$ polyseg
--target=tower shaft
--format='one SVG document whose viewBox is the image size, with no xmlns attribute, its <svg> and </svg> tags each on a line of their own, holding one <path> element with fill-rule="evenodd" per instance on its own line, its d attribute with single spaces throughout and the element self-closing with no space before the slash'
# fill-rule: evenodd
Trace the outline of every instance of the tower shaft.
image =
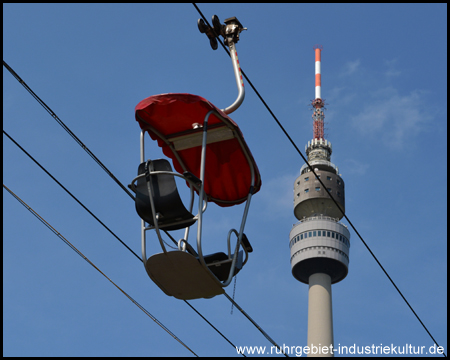
<svg viewBox="0 0 450 360">
<path fill-rule="evenodd" d="M 331 349 L 333 342 L 332 300 L 331 285 L 331 278 L 328 274 L 320 273 L 314 273 L 309 278 L 309 289 L 308 312 L 308 324 L 307 343 L 310 349 L 308 356 L 315 357 L 328 357 L 333 356 Z"/>
</svg>

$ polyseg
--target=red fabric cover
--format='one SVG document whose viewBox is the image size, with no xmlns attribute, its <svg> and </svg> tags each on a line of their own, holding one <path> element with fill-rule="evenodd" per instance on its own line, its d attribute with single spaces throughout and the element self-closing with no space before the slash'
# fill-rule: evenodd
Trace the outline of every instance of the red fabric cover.
<svg viewBox="0 0 450 360">
<path fill-rule="evenodd" d="M 206 149 L 205 178 L 205 191 L 208 196 L 208 200 L 212 201 L 221 206 L 231 206 L 246 201 L 251 182 L 251 174 L 249 165 L 244 154 L 244 150 L 248 153 L 255 170 L 255 187 L 253 193 L 259 191 L 261 184 L 259 171 L 240 130 L 235 122 L 219 109 L 202 97 L 190 94 L 170 93 L 151 96 L 141 101 L 135 108 L 136 119 L 142 129 L 146 129 L 153 140 L 157 140 L 165 155 L 172 159 L 175 170 L 183 174 L 183 169 L 170 148 L 159 136 L 148 128 L 148 124 L 167 138 L 174 134 L 186 132 L 192 132 L 194 123 L 203 124 L 206 114 L 209 110 L 214 109 L 223 116 L 236 132 L 243 144 L 243 149 L 236 138 L 218 142 L 207 144 Z M 191 148 L 178 151 L 180 157 L 190 172 L 200 179 L 201 145 Z M 208 120 L 208 129 L 224 122 L 212 113 Z"/>
</svg>

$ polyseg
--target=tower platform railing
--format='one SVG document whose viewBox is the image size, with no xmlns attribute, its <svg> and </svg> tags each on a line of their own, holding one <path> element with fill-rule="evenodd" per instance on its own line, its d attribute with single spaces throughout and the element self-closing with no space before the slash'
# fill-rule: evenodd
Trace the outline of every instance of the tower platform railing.
<svg viewBox="0 0 450 360">
<path fill-rule="evenodd" d="M 308 221 L 319 220 L 327 220 L 335 222 L 342 225 L 346 228 L 348 229 L 348 227 L 344 224 L 339 221 L 339 219 L 323 215 L 316 215 L 305 218 L 304 218 L 298 221 L 297 223 L 293 224 L 293 228 L 294 227 L 300 224 Z"/>
</svg>

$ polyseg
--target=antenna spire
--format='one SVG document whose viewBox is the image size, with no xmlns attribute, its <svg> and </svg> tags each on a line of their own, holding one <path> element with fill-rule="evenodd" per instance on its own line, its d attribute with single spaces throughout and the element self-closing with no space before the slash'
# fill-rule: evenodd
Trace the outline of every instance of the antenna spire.
<svg viewBox="0 0 450 360">
<path fill-rule="evenodd" d="M 315 51 L 315 99 L 321 99 L 321 52 L 324 46 L 320 45 L 316 45 L 313 47 Z"/>
<path fill-rule="evenodd" d="M 311 104 L 313 107 L 314 112 L 312 116 L 313 120 L 313 139 L 324 139 L 324 115 L 323 111 L 324 107 L 324 102 L 321 97 L 321 52 L 323 48 L 322 45 L 314 45 L 315 55 L 315 98 Z"/>
</svg>

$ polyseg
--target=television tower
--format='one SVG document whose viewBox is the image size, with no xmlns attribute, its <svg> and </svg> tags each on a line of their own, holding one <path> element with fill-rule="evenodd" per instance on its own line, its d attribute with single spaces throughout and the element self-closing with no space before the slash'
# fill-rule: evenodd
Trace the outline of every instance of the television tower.
<svg viewBox="0 0 450 360">
<path fill-rule="evenodd" d="M 321 56 L 322 46 L 315 45 L 315 98 L 311 103 L 313 110 L 313 139 L 305 146 L 308 162 L 334 199 L 339 205 L 340 211 L 307 164 L 301 166 L 300 175 L 294 182 L 294 213 L 299 222 L 294 225 L 290 233 L 290 257 L 292 273 L 297 280 L 309 285 L 308 318 L 308 327 L 307 344 L 310 348 L 310 356 L 332 356 L 333 336 L 332 307 L 332 298 L 331 285 L 343 280 L 347 276 L 349 260 L 350 234 L 348 228 L 338 221 L 343 217 L 345 209 L 345 199 L 344 184 L 337 166 L 330 162 L 332 147 L 330 142 L 324 139 L 324 101 L 321 96 Z"/>
</svg>

